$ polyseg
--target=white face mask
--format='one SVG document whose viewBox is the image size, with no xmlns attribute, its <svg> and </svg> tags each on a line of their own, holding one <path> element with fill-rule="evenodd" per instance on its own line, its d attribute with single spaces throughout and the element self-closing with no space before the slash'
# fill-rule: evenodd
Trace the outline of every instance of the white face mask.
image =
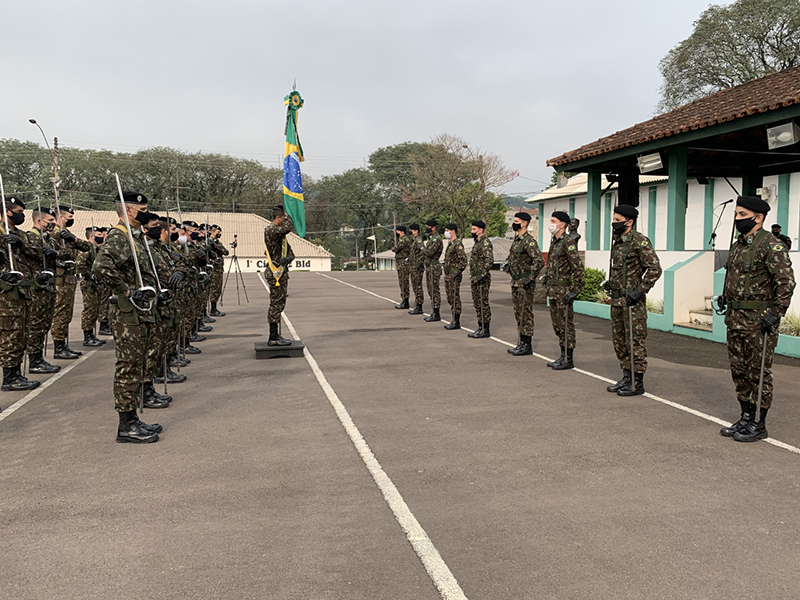
<svg viewBox="0 0 800 600">
<path fill-rule="evenodd" d="M 548 223 L 548 228 L 551 234 L 555 234 L 559 229 L 559 225 L 557 224 L 552 223 Z"/>
<path fill-rule="evenodd" d="M 178 243 L 182 245 L 184 245 L 186 244 L 188 240 L 187 236 L 183 235 L 178 237 Z"/>
<path fill-rule="evenodd" d="M 450 238 L 451 240 L 451 232 L 446 230 L 445 233 L 445 238 L 449 240 Z"/>
</svg>

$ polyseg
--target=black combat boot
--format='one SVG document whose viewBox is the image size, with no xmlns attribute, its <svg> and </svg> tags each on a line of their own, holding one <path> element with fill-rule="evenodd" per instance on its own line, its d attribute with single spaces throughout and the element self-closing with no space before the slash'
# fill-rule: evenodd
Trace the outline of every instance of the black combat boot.
<svg viewBox="0 0 800 600">
<path fill-rule="evenodd" d="M 205 333 L 205 332 L 209 332 L 213 330 L 214 329 L 210 326 L 205 324 L 203 318 L 199 318 L 197 324 L 197 331 Z"/>
<path fill-rule="evenodd" d="M 157 423 L 152 424 L 148 424 L 141 421 L 136 413 L 134 411 L 134 417 L 137 423 L 140 428 L 147 432 L 154 433 L 160 433 L 164 430 L 161 425 Z"/>
<path fill-rule="evenodd" d="M 101 321 L 99 325 L 98 332 L 99 335 L 104 335 L 109 336 L 113 335 L 109 324 L 110 323 Z"/>
<path fill-rule="evenodd" d="M 198 354 L 202 353 L 202 350 L 190 344 L 190 338 L 186 338 L 183 348 L 183 352 L 186 354 Z"/>
<path fill-rule="evenodd" d="M 481 323 L 479 329 L 472 333 L 473 334 L 468 334 L 468 337 L 479 338 L 488 338 L 491 336 L 489 323 Z"/>
<path fill-rule="evenodd" d="M 630 396 L 641 395 L 645 393 L 643 382 L 644 373 L 634 373 L 634 378 L 632 382 L 617 391 L 617 395 L 622 396 Z"/>
<path fill-rule="evenodd" d="M 760 418 L 757 423 L 752 420 L 747 424 L 745 428 L 733 434 L 734 441 L 745 442 L 754 442 L 768 437 L 768 433 L 765 426 L 765 420 L 769 409 L 762 407 L 760 410 Z"/>
<path fill-rule="evenodd" d="M 167 384 L 176 384 L 186 382 L 187 376 L 183 374 L 179 374 L 174 372 L 168 368 L 167 371 Z M 154 378 L 154 383 L 159 384 L 164 384 L 163 372 Z"/>
<path fill-rule="evenodd" d="M 740 419 L 729 427 L 724 427 L 720 429 L 720 434 L 725 437 L 733 437 L 736 433 L 744 431 L 747 427 L 754 419 L 755 409 L 755 405 L 746 401 L 739 401 L 741 410 Z"/>
<path fill-rule="evenodd" d="M 209 312 L 204 312 L 203 321 L 205 323 L 212 323 L 216 322 L 216 319 L 212 318 L 208 313 Z"/>
<path fill-rule="evenodd" d="M 157 409 L 168 408 L 172 399 L 172 396 L 159 394 L 154 388 L 152 382 L 144 382 L 144 397 L 143 406 L 146 408 Z"/>
<path fill-rule="evenodd" d="M 198 334 L 196 325 L 192 327 L 190 335 L 186 338 L 190 342 L 201 342 L 207 340 L 208 337 Z"/>
<path fill-rule="evenodd" d="M 469 333 L 468 332 L 468 337 L 473 338 L 479 337 L 483 329 L 483 323 L 479 322 L 478 321 L 478 326 L 473 332 Z"/>
<path fill-rule="evenodd" d="M 169 357 L 168 362 L 168 367 L 184 367 L 191 363 L 191 360 L 183 357 L 179 357 L 174 351 Z"/>
<path fill-rule="evenodd" d="M 565 360 L 566 348 L 563 346 L 561 346 L 561 355 L 554 361 L 550 361 L 546 363 L 547 367 L 553 368 L 557 365 L 560 365 L 564 363 L 566 359 Z"/>
<path fill-rule="evenodd" d="M 71 360 L 76 359 L 80 357 L 82 353 L 78 353 L 73 351 L 69 348 L 64 340 L 54 340 L 54 349 L 53 358 L 58 359 L 62 359 Z"/>
<path fill-rule="evenodd" d="M 147 430 L 142 427 L 134 411 L 128 412 L 119 412 L 119 423 L 116 441 L 119 443 L 153 443 L 159 440 L 158 434 Z"/>
<path fill-rule="evenodd" d="M 4 367 L 3 370 L 3 381 L 0 390 L 5 391 L 28 391 L 36 388 L 40 386 L 42 382 L 29 380 L 21 374 L 20 366 L 8 368 Z"/>
<path fill-rule="evenodd" d="M 631 381 L 631 370 L 623 370 L 623 378 L 616 383 L 608 386 L 606 388 L 608 392 L 616 393 L 621 389 L 630 385 Z"/>
<path fill-rule="evenodd" d="M 460 314 L 454 313 L 452 317 L 452 320 L 450 324 L 444 326 L 444 329 L 449 330 L 457 330 L 461 328 L 460 323 Z"/>
<path fill-rule="evenodd" d="M 51 374 L 59 372 L 61 368 L 60 366 L 49 364 L 43 357 L 42 353 L 40 352 L 35 354 L 31 354 L 28 356 L 29 360 L 28 369 L 30 374 Z"/>
<path fill-rule="evenodd" d="M 531 338 L 533 336 L 522 335 L 519 346 L 510 353 L 515 356 L 519 356 L 532 355 L 532 351 Z"/>
<path fill-rule="evenodd" d="M 95 337 L 92 330 L 84 330 L 84 338 L 83 345 L 89 347 L 95 347 L 103 345 L 106 343 L 104 340 L 100 340 Z"/>
<path fill-rule="evenodd" d="M 433 314 L 429 316 L 424 318 L 424 321 L 429 322 L 436 322 L 441 321 L 440 312 L 439 308 L 435 308 L 434 307 Z"/>
<path fill-rule="evenodd" d="M 397 309 L 408 309 L 409 307 L 409 299 L 407 298 L 403 298 L 400 304 L 395 305 L 396 310 Z"/>
<path fill-rule="evenodd" d="M 226 316 L 226 313 L 218 310 L 216 302 L 212 302 L 211 305 L 211 309 L 209 313 L 210 316 L 215 317 L 222 317 Z"/>
<path fill-rule="evenodd" d="M 408 314 L 414 315 L 423 314 L 423 311 L 422 304 L 416 304 L 414 309 L 408 311 Z"/>
<path fill-rule="evenodd" d="M 278 332 L 278 323 L 269 323 L 270 332 L 267 344 L 270 346 L 288 346 L 292 344 L 291 340 L 286 339 L 280 336 Z"/>
<path fill-rule="evenodd" d="M 566 351 L 566 357 L 561 364 L 557 364 L 553 366 L 553 370 L 566 370 L 574 368 L 573 357 L 573 353 L 574 349 L 568 348 Z"/>
</svg>

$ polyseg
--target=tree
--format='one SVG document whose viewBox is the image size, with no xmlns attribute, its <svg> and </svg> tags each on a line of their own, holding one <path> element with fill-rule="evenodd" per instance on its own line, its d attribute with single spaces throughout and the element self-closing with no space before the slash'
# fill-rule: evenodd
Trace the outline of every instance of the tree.
<svg viewBox="0 0 800 600">
<path fill-rule="evenodd" d="M 656 110 L 662 113 L 720 90 L 732 87 L 769 74 L 800 65 L 800 0 L 738 0 L 729 6 L 711 5 L 695 22 L 692 34 L 669 51 L 659 64 L 663 82 L 660 90 L 661 98 Z"/>
</svg>

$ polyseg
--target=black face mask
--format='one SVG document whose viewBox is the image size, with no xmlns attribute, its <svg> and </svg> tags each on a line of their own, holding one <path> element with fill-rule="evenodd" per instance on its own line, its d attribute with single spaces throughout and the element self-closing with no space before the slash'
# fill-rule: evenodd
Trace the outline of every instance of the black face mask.
<svg viewBox="0 0 800 600">
<path fill-rule="evenodd" d="M 477 240 L 478 239 L 478 235 L 479 234 L 475 233 L 470 234 L 472 235 L 473 240 Z"/>
<path fill-rule="evenodd" d="M 74 225 L 74 220 L 75 219 L 71 218 L 67 220 L 65 224 L 65 227 L 68 228 Z"/>
<path fill-rule="evenodd" d="M 17 226 L 21 225 L 25 221 L 25 217 L 24 213 L 20 212 L 21 213 L 11 213 L 7 216 L 10 222 Z"/>
<path fill-rule="evenodd" d="M 431 234 L 433 230 L 432 229 L 431 227 L 427 227 L 425 231 L 426 234 L 429 235 Z"/>
<path fill-rule="evenodd" d="M 512 230 L 515 231 L 515 232 L 520 230 L 521 228 L 521 224 L 517 223 L 513 223 L 512 226 Z"/>
<path fill-rule="evenodd" d="M 752 230 L 757 224 L 755 217 L 749 217 L 751 218 L 739 219 L 735 220 L 735 226 L 737 230 L 740 234 L 746 234 Z"/>
<path fill-rule="evenodd" d="M 621 235 L 627 228 L 626 222 L 612 222 L 612 227 L 614 234 Z"/>
<path fill-rule="evenodd" d="M 44 225 L 44 231 L 49 232 L 50 232 L 54 231 L 56 226 L 55 222 L 51 222 Z"/>
<path fill-rule="evenodd" d="M 190 239 L 196 241 L 199 237 L 199 233 L 197 232 L 193 232 L 189 234 Z"/>
<path fill-rule="evenodd" d="M 146 235 L 150 238 L 154 240 L 160 240 L 162 230 L 160 226 L 155 226 L 147 230 Z"/>
<path fill-rule="evenodd" d="M 157 218 L 157 215 L 152 214 L 145 210 L 146 211 L 137 211 L 137 215 L 135 216 L 135 220 L 142 225 Z"/>
<path fill-rule="evenodd" d="M 94 236 L 94 242 L 99 245 L 103 243 L 104 239 L 101 237 Z"/>
<path fill-rule="evenodd" d="M 170 234 L 170 239 L 173 243 L 177 241 L 179 236 L 179 234 L 177 231 Z"/>
</svg>

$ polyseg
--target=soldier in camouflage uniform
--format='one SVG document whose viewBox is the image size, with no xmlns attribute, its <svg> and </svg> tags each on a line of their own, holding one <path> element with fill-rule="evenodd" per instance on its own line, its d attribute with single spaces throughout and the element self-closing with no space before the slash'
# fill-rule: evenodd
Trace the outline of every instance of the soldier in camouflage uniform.
<svg viewBox="0 0 800 600">
<path fill-rule="evenodd" d="M 425 267 L 423 251 L 424 251 L 424 242 L 420 232 L 420 228 L 418 224 L 414 223 L 409 225 L 409 229 L 411 237 L 411 250 L 408 258 L 408 262 L 411 278 L 411 282 L 415 298 L 415 307 L 407 313 L 414 315 L 423 314 L 424 293 L 422 284 Z"/>
<path fill-rule="evenodd" d="M 395 262 L 401 294 L 401 302 L 394 307 L 397 309 L 409 309 L 409 281 L 411 274 L 411 270 L 408 261 L 412 248 L 412 238 L 406 235 L 406 227 L 401 225 L 396 227 L 397 242 L 391 251 L 395 253 Z"/>
<path fill-rule="evenodd" d="M 561 347 L 561 356 L 557 359 L 546 364 L 555 370 L 565 370 L 574 368 L 573 358 L 576 341 L 573 306 L 574 301 L 583 289 L 584 267 L 579 255 L 577 244 L 572 236 L 567 233 L 567 227 L 572 225 L 568 214 L 562 211 L 552 213 L 548 227 L 552 234 L 546 271 L 546 281 L 551 320 L 554 331 Z"/>
<path fill-rule="evenodd" d="M 288 290 L 289 267 L 294 258 L 292 250 L 287 239 L 288 234 L 294 231 L 293 222 L 282 206 L 276 206 L 273 210 L 273 222 L 265 228 L 264 237 L 268 265 L 265 271 L 265 277 L 269 286 L 270 294 L 270 302 L 267 319 L 270 329 L 268 345 L 291 345 L 291 341 L 281 337 L 278 331 L 282 313 L 285 307 Z"/>
<path fill-rule="evenodd" d="M 792 244 L 791 238 L 787 236 L 782 234 L 782 229 L 781 225 L 776 223 L 771 226 L 771 231 L 774 236 L 785 246 L 787 250 L 791 250 Z"/>
<path fill-rule="evenodd" d="M 99 322 L 98 331 L 98 335 L 104 335 L 111 336 L 112 332 L 110 328 L 109 319 L 109 312 L 111 291 L 104 285 L 99 283 L 95 284 L 100 288 L 100 297 L 103 299 L 99 306 L 98 315 Z M 96 227 L 94 239 L 98 245 L 103 243 L 107 237 L 108 227 Z"/>
<path fill-rule="evenodd" d="M 27 233 L 29 244 L 39 257 L 34 264 L 41 272 L 34 278 L 34 285 L 30 288 L 31 294 L 26 330 L 26 352 L 29 358 L 28 372 L 34 374 L 51 374 L 60 371 L 60 366 L 53 365 L 46 361 L 43 356 L 48 332 L 51 326 L 55 304 L 56 293 L 54 277 L 57 260 L 64 257 L 59 255 L 57 242 L 49 235 L 55 228 L 55 217 L 49 208 L 37 208 L 32 211 L 33 228 Z"/>
<path fill-rule="evenodd" d="M 92 272 L 92 267 L 99 243 L 96 235 L 96 229 L 90 226 L 86 228 L 85 237 L 92 247 L 89 251 L 80 253 L 77 263 L 77 274 L 79 278 L 83 301 L 83 309 L 81 315 L 81 328 L 84 334 L 83 346 L 94 347 L 103 345 L 107 341 L 98 339 L 94 334 L 94 329 L 100 313 L 101 306 L 108 297 L 103 295 L 105 291 L 105 286 L 100 285 L 96 277 Z"/>
<path fill-rule="evenodd" d="M 75 292 L 77 287 L 76 264 L 79 252 L 85 252 L 91 249 L 90 244 L 84 240 L 80 240 L 67 229 L 74 224 L 74 212 L 68 207 L 61 205 L 56 210 L 56 229 L 53 235 L 60 243 L 62 253 L 68 254 L 67 258 L 59 263 L 56 273 L 56 302 L 52 325 L 52 333 L 54 344 L 54 359 L 77 359 L 82 353 L 69 348 L 67 341 L 70 323 L 73 317 Z"/>
<path fill-rule="evenodd" d="M 449 242 L 445 254 L 443 269 L 444 273 L 446 296 L 452 312 L 452 320 L 450 324 L 443 326 L 447 330 L 461 329 L 460 318 L 462 307 L 460 296 L 460 286 L 464 271 L 467 265 L 467 259 L 463 244 L 458 235 L 458 228 L 456 224 L 450 223 L 445 226 L 445 236 Z"/>
<path fill-rule="evenodd" d="M 222 232 L 222 228 L 217 225 L 212 225 L 211 229 L 212 237 L 212 245 L 215 253 L 214 266 L 210 296 L 211 309 L 209 313 L 210 317 L 224 317 L 225 313 L 218 310 L 217 305 L 221 296 L 223 283 L 224 257 L 229 255 L 229 251 L 221 241 Z"/>
<path fill-rule="evenodd" d="M 116 441 L 122 443 L 149 443 L 157 441 L 161 426 L 142 423 L 137 416 L 136 411 L 146 377 L 146 352 L 157 318 L 154 307 L 157 285 L 154 273 L 146 252 L 142 226 L 150 220 L 151 213 L 147 212 L 147 199 L 144 195 L 133 192 L 123 192 L 125 205 L 117 195 L 116 208 L 121 221 L 111 229 L 106 240 L 99 249 L 91 271 L 111 289 L 115 299 L 110 312 L 115 344 L 116 361 L 113 386 L 115 403 L 115 408 L 120 415 Z M 130 233 L 135 241 L 132 248 L 126 223 L 130 223 Z M 137 278 L 136 264 L 139 265 L 143 287 Z"/>
<path fill-rule="evenodd" d="M 467 336 L 473 338 L 487 338 L 491 336 L 490 330 L 491 312 L 489 301 L 489 297 L 491 282 L 491 269 L 494 263 L 492 243 L 485 234 L 486 225 L 483 221 L 477 220 L 472 222 L 471 232 L 474 242 L 469 259 L 470 280 L 473 302 L 478 321 L 478 328 Z"/>
<path fill-rule="evenodd" d="M 606 284 L 606 290 L 611 298 L 611 313 L 613 345 L 623 371 L 623 378 L 615 384 L 607 387 L 608 391 L 623 396 L 645 394 L 643 380 L 647 365 L 645 341 L 647 334 L 646 294 L 661 276 L 662 271 L 658 257 L 649 239 L 634 229 L 638 213 L 637 209 L 629 205 L 620 205 L 615 208 L 612 222 L 613 238 L 609 279 Z M 634 365 L 630 365 L 631 319 L 633 323 L 633 345 Z"/>
<path fill-rule="evenodd" d="M 442 236 L 437 232 L 438 224 L 435 219 L 431 219 L 426 222 L 426 234 L 428 237 L 423 249 L 423 258 L 425 265 L 425 276 L 428 293 L 431 299 L 433 313 L 424 319 L 427 322 L 436 322 L 441 320 L 440 313 L 441 302 L 440 283 L 442 268 L 440 261 L 443 248 Z"/>
<path fill-rule="evenodd" d="M 511 275 L 511 281 L 512 303 L 519 333 L 519 341 L 517 346 L 506 351 L 515 356 L 532 355 L 531 339 L 534 331 L 534 319 L 533 310 L 535 281 L 544 265 L 544 260 L 536 241 L 527 229 L 531 219 L 530 214 L 523 212 L 517 212 L 514 217 L 512 225 L 515 235 L 505 265 L 505 271 Z"/>
<path fill-rule="evenodd" d="M 729 427 L 722 428 L 720 434 L 742 442 L 751 442 L 768 437 L 765 420 L 773 399 L 773 378 L 771 369 L 780 320 L 786 314 L 796 285 L 787 245 L 762 228 L 770 205 L 756 197 L 738 197 L 735 214 L 735 226 L 740 235 L 732 246 L 726 267 L 725 287 L 719 308 L 726 310 L 727 344 L 732 376 L 741 410 L 740 420 Z M 760 411 L 757 410 L 762 353 L 764 353 L 764 370 Z"/>
<path fill-rule="evenodd" d="M 24 204 L 16 198 L 8 197 L 5 203 L 9 224 L 7 228 L 5 221 L 0 218 L 0 280 L 0 365 L 3 369 L 2 391 L 27 391 L 39 386 L 41 382 L 28 380 L 20 371 L 26 345 L 26 326 L 31 295 L 31 287 L 37 275 L 35 270 L 38 256 L 27 235 L 17 228 L 24 222 Z"/>
</svg>

